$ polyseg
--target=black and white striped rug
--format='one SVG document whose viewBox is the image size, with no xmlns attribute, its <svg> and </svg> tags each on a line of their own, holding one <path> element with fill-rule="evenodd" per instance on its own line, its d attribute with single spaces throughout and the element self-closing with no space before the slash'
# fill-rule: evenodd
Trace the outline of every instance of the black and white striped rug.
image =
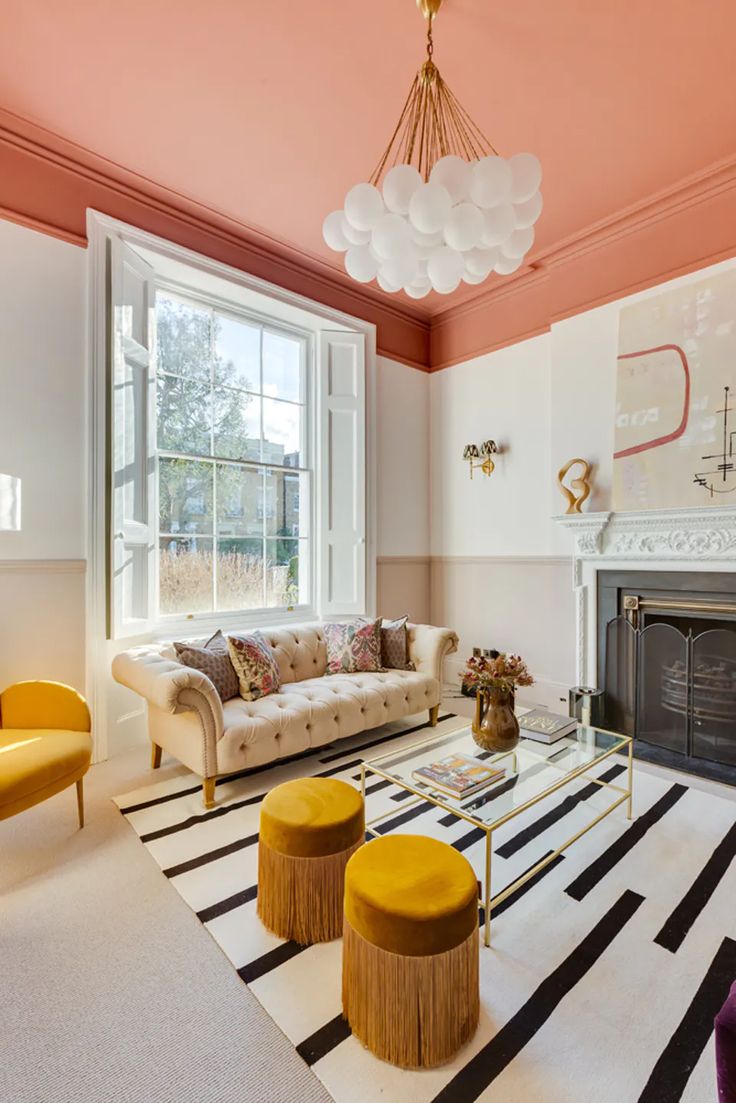
<svg viewBox="0 0 736 1103">
<path fill-rule="evenodd" d="M 449 1065 L 432 1071 L 405 1072 L 377 1060 L 352 1037 L 340 1014 L 341 941 L 306 948 L 280 940 L 263 929 L 255 913 L 259 804 L 267 790 L 285 779 L 306 774 L 357 780 L 361 758 L 416 741 L 425 728 L 420 716 L 314 751 L 304 757 L 217 784 L 218 807 L 203 811 L 200 787 L 188 772 L 119 797 L 116 802 L 155 861 L 337 1103 L 470 1103 L 475 1100 L 515 1103 L 708 1103 L 715 1098 L 712 1021 L 736 975 L 736 802 L 687 786 L 687 776 L 635 769 L 635 821 L 618 809 L 493 912 L 493 946 L 481 949 L 481 1021 L 476 1035 Z M 494 890 L 498 892 L 593 817 L 601 799 L 600 787 L 581 780 L 516 818 L 497 833 L 494 846 Z M 373 780 L 367 790 L 369 819 L 395 806 L 396 815 L 383 822 L 382 831 L 425 833 L 443 839 L 464 852 L 481 877 L 485 844 L 478 830 L 428 804 L 402 811 L 405 792 L 385 781 Z M 612 778 L 626 769 L 623 760 L 609 759 L 597 771 Z M 436 732 L 451 731 L 467 722 L 447 715 Z"/>
</svg>

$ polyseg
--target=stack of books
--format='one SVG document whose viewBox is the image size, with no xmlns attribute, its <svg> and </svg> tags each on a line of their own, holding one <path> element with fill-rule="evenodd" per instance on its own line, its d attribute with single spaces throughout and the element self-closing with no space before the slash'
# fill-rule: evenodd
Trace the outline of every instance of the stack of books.
<svg viewBox="0 0 736 1103">
<path fill-rule="evenodd" d="M 455 797 L 467 797 L 473 795 L 486 786 L 498 780 L 505 775 L 505 769 L 492 767 L 475 757 L 459 753 L 447 756 L 428 766 L 421 767 L 413 771 L 412 777 L 417 781 Z"/>
<path fill-rule="evenodd" d="M 542 709 L 534 709 L 519 717 L 519 723 L 523 737 L 547 744 L 553 743 L 575 731 L 577 726 L 577 719 L 554 714 Z"/>
</svg>

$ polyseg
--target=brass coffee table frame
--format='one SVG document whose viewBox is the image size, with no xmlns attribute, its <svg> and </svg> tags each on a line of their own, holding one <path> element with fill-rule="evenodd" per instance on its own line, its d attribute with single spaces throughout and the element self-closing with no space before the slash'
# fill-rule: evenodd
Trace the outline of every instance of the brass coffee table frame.
<svg viewBox="0 0 736 1103">
<path fill-rule="evenodd" d="M 616 744 L 591 761 L 566 774 L 560 780 L 490 824 L 452 805 L 435 792 L 423 791 L 379 765 L 383 760 L 427 747 L 438 741 L 436 737 L 419 741 L 404 748 L 361 763 L 361 792 L 365 801 L 366 773 L 374 774 L 415 795 L 416 799 L 402 805 L 404 810 L 423 802 L 428 802 L 485 832 L 486 836 L 484 905 L 484 942 L 486 947 L 490 947 L 491 908 L 499 905 L 623 803 L 627 801 L 627 819 L 632 820 L 633 786 L 633 738 L 621 734 L 595 729 L 616 739 Z M 493 833 L 512 819 L 545 799 L 578 777 L 620 794 L 615 801 L 589 823 L 509 885 L 495 897 L 491 898 L 492 852 Z M 612 755 L 628 751 L 628 787 L 624 788 L 589 775 L 588 771 Z M 394 808 L 366 822 L 366 832 L 378 838 L 382 833 L 373 830 L 373 825 L 398 814 Z M 494 764 L 508 757 L 513 758 L 513 773 L 519 772 L 516 751 L 494 755 L 489 761 Z M 556 769 L 565 769 L 540 755 L 539 760 Z"/>
</svg>

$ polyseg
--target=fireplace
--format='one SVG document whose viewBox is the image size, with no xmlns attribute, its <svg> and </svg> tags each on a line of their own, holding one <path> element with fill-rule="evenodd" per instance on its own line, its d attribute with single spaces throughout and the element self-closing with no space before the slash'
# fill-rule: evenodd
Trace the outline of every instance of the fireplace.
<svg viewBox="0 0 736 1103">
<path fill-rule="evenodd" d="M 626 571 L 597 571 L 598 685 L 604 689 L 605 726 L 633 735 L 638 756 L 736 785 L 736 574 L 722 572 Z"/>
</svg>

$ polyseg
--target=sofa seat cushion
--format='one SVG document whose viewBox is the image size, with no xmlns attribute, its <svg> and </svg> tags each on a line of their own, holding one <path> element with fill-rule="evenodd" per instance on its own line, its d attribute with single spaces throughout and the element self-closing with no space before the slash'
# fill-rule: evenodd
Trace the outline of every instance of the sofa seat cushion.
<svg viewBox="0 0 736 1103">
<path fill-rule="evenodd" d="M 390 670 L 383 672 L 371 672 L 318 677 L 282 685 L 280 691 L 257 701 L 249 702 L 236 698 L 224 704 L 224 734 L 217 747 L 218 772 L 223 773 L 248 765 L 259 766 L 278 758 L 296 754 L 379 726 L 383 723 L 430 709 L 440 701 L 440 687 L 438 681 L 430 675 L 414 671 Z"/>
</svg>

